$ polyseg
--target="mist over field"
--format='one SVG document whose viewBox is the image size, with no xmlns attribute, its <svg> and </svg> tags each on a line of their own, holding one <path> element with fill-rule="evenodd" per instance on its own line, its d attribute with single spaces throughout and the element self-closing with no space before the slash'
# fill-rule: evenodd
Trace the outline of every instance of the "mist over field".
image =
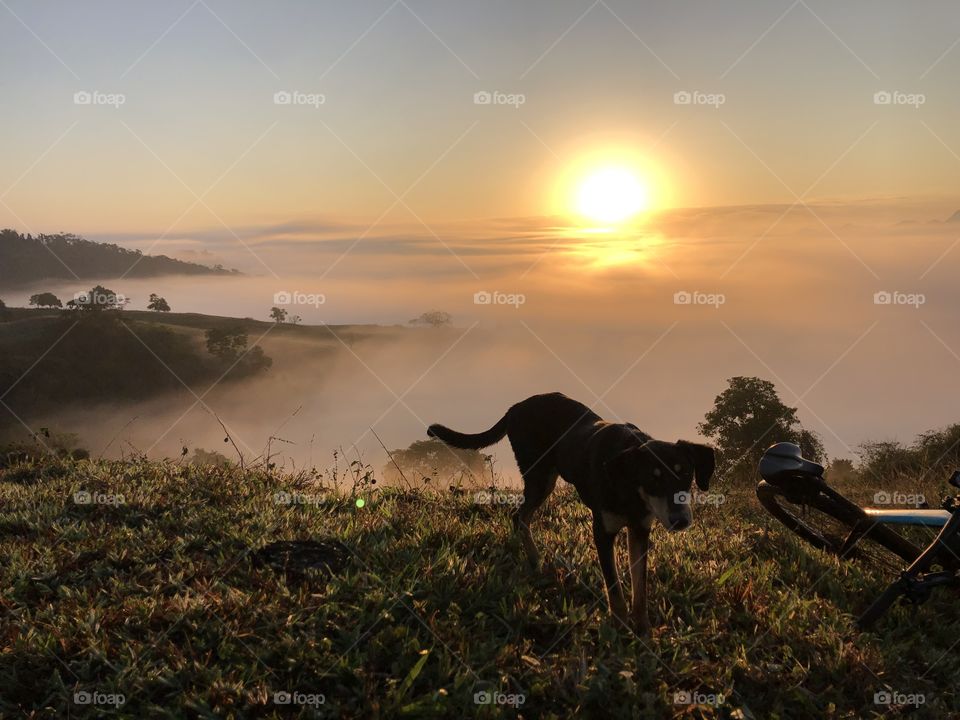
<svg viewBox="0 0 960 720">
<path fill-rule="evenodd" d="M 547 221 L 518 220 L 509 230 L 487 224 L 499 253 L 480 252 L 492 239 L 452 233 L 442 242 L 433 237 L 391 236 L 363 255 L 362 273 L 380 264 L 382 275 L 361 283 L 342 241 L 312 238 L 306 228 L 296 241 L 262 238 L 253 250 L 269 254 L 271 272 L 257 272 L 256 259 L 243 248 L 210 238 L 192 241 L 245 270 L 243 277 L 170 277 L 103 281 L 131 299 L 130 309 L 143 309 L 149 292 L 161 292 L 177 311 L 266 319 L 277 292 L 314 300 L 288 308 L 307 325 L 330 325 L 326 330 L 295 336 L 268 327 L 257 340 L 275 364 L 261 377 L 213 386 L 203 401 L 224 422 L 247 459 L 270 449 L 286 465 L 326 467 L 338 447 L 380 468 L 388 460 L 370 428 L 393 450 L 423 438 L 426 424 L 439 421 L 469 432 L 491 426 L 511 404 L 531 394 L 559 390 L 594 407 L 603 417 L 632 421 L 659 438 L 696 437 L 696 426 L 732 375 L 756 375 L 772 379 L 787 404 L 798 407 L 803 425 L 820 433 L 831 456 L 850 456 L 865 439 L 904 439 L 956 420 L 954 395 L 943 390 L 960 369 L 960 331 L 951 316 L 960 299 L 949 252 L 956 241 L 957 223 L 945 222 L 956 200 L 817 205 L 813 211 L 779 206 L 689 210 L 661 214 L 638 235 L 573 233 L 546 229 Z M 186 390 L 136 406 L 100 406 L 66 410 L 36 421 L 79 434 L 92 451 L 113 456 L 136 449 L 157 457 L 178 455 L 184 445 L 235 454 L 214 417 Z M 5 293 L 15 305 L 41 286 L 67 297 L 88 284 L 58 281 Z M 452 313 L 453 327 L 411 327 L 407 321 L 432 308 Z M 497 471 L 514 478 L 516 466 L 505 444 L 496 450 Z M 386 325 L 369 333 L 345 333 L 344 324 Z M 489 293 L 489 304 L 476 304 L 474 293 Z M 875 293 L 890 293 L 890 305 L 875 299 Z M 463 263 L 451 257 L 443 242 L 455 248 Z"/>
</svg>

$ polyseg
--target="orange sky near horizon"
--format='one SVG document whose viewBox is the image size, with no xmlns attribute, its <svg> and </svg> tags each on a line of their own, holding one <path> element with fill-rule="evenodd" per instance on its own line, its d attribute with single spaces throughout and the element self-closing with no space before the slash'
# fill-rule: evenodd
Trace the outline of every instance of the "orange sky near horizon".
<svg viewBox="0 0 960 720">
<path fill-rule="evenodd" d="M 0 171 L 0 224 L 28 232 L 169 234 L 300 221 L 311 216 L 367 228 L 507 218 L 574 215 L 575 187 L 593 168 L 611 163 L 633 169 L 649 189 L 655 209 L 793 202 L 800 200 L 955 195 L 960 164 L 960 126 L 953 80 L 960 65 L 960 11 L 946 6 L 915 14 L 895 2 L 871 3 L 869 14 L 855 7 L 809 6 L 758 9 L 748 2 L 657 6 L 597 5 L 585 12 L 578 2 L 488 3 L 482 9 L 463 2 L 409 9 L 371 0 L 332 13 L 293 2 L 270 10 L 245 2 L 193 8 L 185 2 L 143 9 L 112 1 L 89 8 L 52 7 L 21 1 L 9 4 L 19 21 L 0 25 L 0 44 L 20 69 L 7 77 L 3 167 Z"/>
</svg>

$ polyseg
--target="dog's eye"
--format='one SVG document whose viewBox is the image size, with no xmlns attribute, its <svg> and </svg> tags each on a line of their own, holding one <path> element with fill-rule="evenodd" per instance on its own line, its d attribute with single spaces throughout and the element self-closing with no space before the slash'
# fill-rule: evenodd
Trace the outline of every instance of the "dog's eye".
<svg viewBox="0 0 960 720">
<path fill-rule="evenodd" d="M 682 469 L 682 465 L 678 463 L 674 465 L 674 470 L 678 472 L 680 472 Z"/>
<path fill-rule="evenodd" d="M 657 477 L 660 477 L 662 473 L 661 472 L 660 468 L 654 468 L 653 471 L 653 475 Z"/>
</svg>

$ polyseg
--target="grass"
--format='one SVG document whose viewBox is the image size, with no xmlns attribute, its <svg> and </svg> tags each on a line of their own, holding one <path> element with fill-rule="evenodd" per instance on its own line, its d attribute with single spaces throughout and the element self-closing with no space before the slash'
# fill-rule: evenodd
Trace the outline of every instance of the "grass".
<svg viewBox="0 0 960 720">
<path fill-rule="evenodd" d="M 312 477 L 134 459 L 125 461 L 32 460 L 0 470 L 0 717 L 388 717 L 849 718 L 893 717 L 912 709 L 874 704 L 874 693 L 923 694 L 925 701 L 911 717 L 955 717 L 960 707 L 956 685 L 960 662 L 954 648 L 960 626 L 956 597 L 943 591 L 915 613 L 897 607 L 872 635 L 856 633 L 852 618 L 890 579 L 809 549 L 766 518 L 750 491 L 728 492 L 724 504 L 698 509 L 693 529 L 680 535 L 655 531 L 652 559 L 653 638 L 642 641 L 615 624 L 606 613 L 585 507 L 568 490 L 555 493 L 533 526 L 539 546 L 556 567 L 549 575 L 530 575 L 509 535 L 509 505 L 479 505 L 469 495 L 362 488 L 341 494 Z M 257 551 L 277 540 L 335 540 L 349 552 L 317 570 L 295 572 L 257 561 Z M 86 692 L 124 697 L 123 705 L 77 704 L 74 694 Z M 123 504 L 75 503 L 77 491 L 123 498 Z M 524 703 L 477 705 L 473 696 L 487 690 Z M 276 693 L 299 693 L 297 700 L 323 704 L 275 704 Z M 293 493 L 302 503 L 278 504 L 279 492 Z M 675 704 L 684 693 L 704 702 Z"/>
</svg>

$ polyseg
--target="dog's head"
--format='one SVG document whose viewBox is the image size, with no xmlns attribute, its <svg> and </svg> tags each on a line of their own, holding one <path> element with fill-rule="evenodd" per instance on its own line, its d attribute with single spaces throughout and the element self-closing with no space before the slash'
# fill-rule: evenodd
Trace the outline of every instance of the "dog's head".
<svg viewBox="0 0 960 720">
<path fill-rule="evenodd" d="M 642 503 L 667 530 L 674 531 L 685 530 L 692 522 L 692 497 L 691 488 L 694 481 L 701 490 L 706 491 L 715 468 L 714 450 L 709 446 L 682 440 L 672 443 L 654 440 L 650 441 L 623 451 L 608 461 L 606 467 L 615 487 L 624 489 L 627 495 L 623 499 L 630 507 L 638 496 Z"/>
</svg>

